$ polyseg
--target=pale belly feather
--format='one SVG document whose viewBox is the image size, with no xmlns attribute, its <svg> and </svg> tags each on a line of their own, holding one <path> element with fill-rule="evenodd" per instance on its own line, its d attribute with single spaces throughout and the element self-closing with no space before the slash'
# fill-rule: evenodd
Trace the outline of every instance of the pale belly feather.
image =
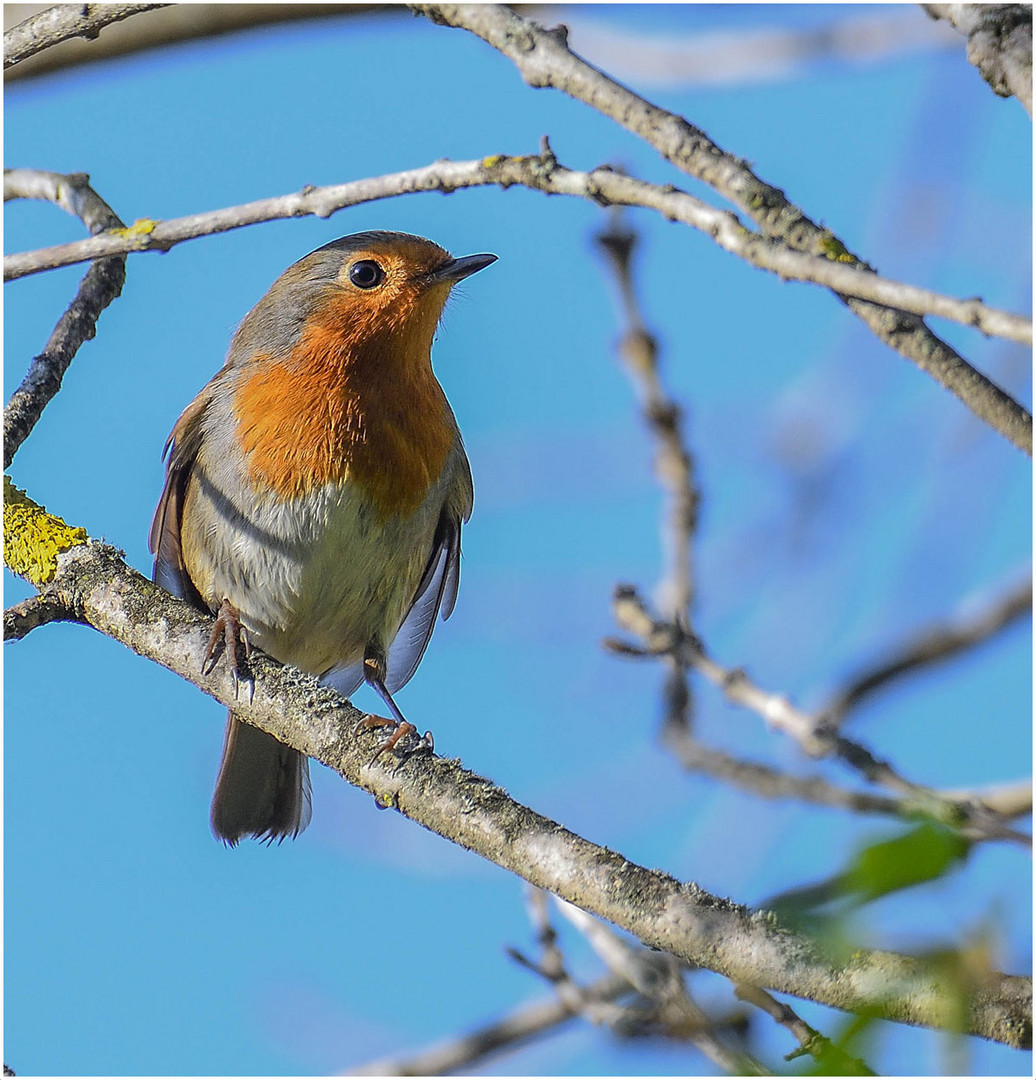
<svg viewBox="0 0 1036 1080">
<path fill-rule="evenodd" d="M 369 642 L 387 651 L 410 606 L 431 552 L 434 534 L 446 496 L 446 475 L 430 489 L 422 505 L 404 520 L 396 516 L 379 521 L 365 498 L 351 484 L 328 485 L 300 499 L 279 500 L 246 484 L 227 459 L 205 460 L 199 455 L 188 491 L 181 534 L 189 574 L 205 600 L 214 607 L 227 598 L 237 609 L 252 641 L 275 658 L 317 675 L 361 659 Z M 226 496 L 227 490 L 240 493 L 234 500 Z"/>
</svg>

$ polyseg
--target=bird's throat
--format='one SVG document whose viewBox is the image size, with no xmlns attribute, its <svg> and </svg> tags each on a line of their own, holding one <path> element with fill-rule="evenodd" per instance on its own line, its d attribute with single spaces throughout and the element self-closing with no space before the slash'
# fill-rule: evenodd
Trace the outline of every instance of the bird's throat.
<svg viewBox="0 0 1036 1080">
<path fill-rule="evenodd" d="M 297 498 L 329 483 L 355 483 L 369 500 L 379 519 L 414 511 L 439 477 L 458 434 L 452 413 L 430 364 L 431 333 L 401 334 L 388 328 L 377 334 L 362 334 L 362 346 L 354 335 L 343 335 L 338 327 L 311 324 L 287 359 L 257 357 L 245 368 L 234 392 L 234 408 L 241 443 L 253 484 L 270 488 L 284 499 Z"/>
</svg>

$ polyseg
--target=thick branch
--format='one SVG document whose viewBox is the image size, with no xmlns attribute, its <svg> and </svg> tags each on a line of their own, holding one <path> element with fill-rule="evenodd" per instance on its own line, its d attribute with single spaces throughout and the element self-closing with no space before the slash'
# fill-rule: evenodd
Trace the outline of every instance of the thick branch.
<svg viewBox="0 0 1036 1080">
<path fill-rule="evenodd" d="M 977 69 L 996 94 L 1002 97 L 1016 96 L 1032 117 L 1032 4 L 922 4 L 923 9 L 934 19 L 945 19 L 967 38 L 967 58 Z"/>
<path fill-rule="evenodd" d="M 44 10 L 18 24 L 4 33 L 4 68 L 8 69 L 21 61 L 63 41 L 77 37 L 92 39 L 106 26 L 142 12 L 168 6 L 164 4 L 136 3 L 132 4 L 58 4 Z"/>
<path fill-rule="evenodd" d="M 83 621 L 182 676 L 234 710 L 242 718 L 334 769 L 345 779 L 433 831 L 535 884 L 629 931 L 646 944 L 732 978 L 851 1010 L 871 1009 L 887 1019 L 937 1028 L 946 1016 L 946 995 L 937 972 L 927 962 L 890 952 L 857 950 L 847 963 L 830 961 L 813 942 L 778 927 L 771 916 L 754 912 L 657 871 L 648 870 L 587 841 L 515 801 L 490 782 L 463 769 L 458 761 L 418 752 L 399 762 L 370 761 L 378 736 L 358 737 L 351 734 L 362 714 L 315 679 L 253 652 L 254 697 L 237 699 L 233 680 L 224 664 L 208 675 L 201 675 L 210 621 L 130 569 L 113 547 L 92 541 L 59 554 L 57 575 L 46 589 Z M 1031 979 L 996 973 L 974 995 L 968 1031 L 1015 1046 L 1031 1046 Z"/>
<path fill-rule="evenodd" d="M 778 189 L 760 180 L 745 162 L 723 151 L 702 131 L 679 116 L 660 109 L 609 78 L 569 50 L 564 26 L 549 31 L 501 5 L 411 4 L 435 22 L 469 30 L 511 59 L 529 86 L 556 88 L 583 102 L 645 140 L 677 168 L 707 184 L 750 215 L 766 236 L 781 240 L 794 249 L 863 265 L 832 233 L 813 222 Z M 922 319 L 897 308 L 840 296 L 877 336 L 928 373 L 965 403 L 976 415 L 1032 456 L 1032 420 L 1028 412 L 930 331 Z"/>
<path fill-rule="evenodd" d="M 8 468 L 16 452 L 32 430 L 46 406 L 60 389 L 64 374 L 81 345 L 94 336 L 99 315 L 121 292 L 125 279 L 125 255 L 99 259 L 89 268 L 67 310 L 60 318 L 42 352 L 33 359 L 24 379 L 5 407 L 3 420 L 4 468 Z M 64 175 L 33 170 L 13 169 L 4 172 L 4 199 L 29 198 L 50 201 L 81 219 L 92 234 L 122 226 L 122 222 L 89 185 L 89 177 L 84 174 Z"/>
<path fill-rule="evenodd" d="M 842 261 L 836 250 L 816 256 L 800 252 L 746 229 L 734 214 L 713 207 L 671 186 L 660 187 L 616 173 L 604 166 L 587 173 L 566 169 L 549 153 L 523 157 L 491 156 L 480 161 L 458 162 L 442 161 L 413 170 L 323 187 L 306 187 L 302 191 L 167 221 L 140 220 L 129 229 L 81 241 L 5 256 L 4 279 L 9 280 L 107 255 L 149 251 L 163 252 L 182 242 L 267 221 L 312 215 L 325 218 L 345 207 L 421 191 L 448 193 L 462 188 L 492 185 L 525 187 L 545 193 L 581 197 L 601 205 L 637 206 L 655 210 L 671 221 L 679 221 L 703 232 L 726 250 L 784 279 L 816 283 L 844 294 L 891 303 L 905 310 L 939 315 L 980 329 L 984 333 L 1031 344 L 1031 319 L 987 306 L 977 299 L 961 300 L 879 276 L 868 269 Z"/>
</svg>

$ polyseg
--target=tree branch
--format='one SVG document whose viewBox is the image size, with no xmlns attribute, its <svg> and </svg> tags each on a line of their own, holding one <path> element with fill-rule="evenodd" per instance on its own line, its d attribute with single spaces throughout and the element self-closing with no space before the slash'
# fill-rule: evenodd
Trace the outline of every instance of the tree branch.
<svg viewBox="0 0 1036 1080">
<path fill-rule="evenodd" d="M 51 622 L 72 620 L 72 614 L 54 598 L 48 595 L 36 595 L 12 606 L 4 611 L 4 641 L 20 640 L 34 629 Z"/>
<path fill-rule="evenodd" d="M 967 57 L 998 96 L 1005 97 L 1016 96 L 1032 117 L 1032 4 L 925 4 L 920 5 L 932 19 L 945 19 L 967 38 Z"/>
<path fill-rule="evenodd" d="M 907 819 L 916 817 L 919 811 L 917 799 L 911 796 L 887 796 L 841 787 L 819 776 L 796 776 L 759 762 L 744 760 L 721 750 L 706 746 L 689 733 L 670 728 L 663 733 L 663 741 L 684 768 L 732 785 L 758 797 L 774 799 L 793 799 L 812 804 L 858 813 L 875 813 Z M 1007 820 L 1032 812 L 1032 784 L 1029 780 L 983 788 L 936 790 L 936 795 L 947 804 L 961 805 L 978 804 Z M 995 839 L 1000 835 L 972 833 L 965 827 L 961 831 L 972 839 Z"/>
<path fill-rule="evenodd" d="M 663 35 L 602 19 L 592 8 L 569 6 L 564 11 L 570 42 L 579 54 L 623 82 L 656 88 L 738 88 L 766 82 L 773 84 L 807 78 L 825 62 L 851 70 L 931 53 L 958 43 L 950 27 L 919 18 L 916 9 L 900 6 L 869 8 L 859 15 L 841 5 L 825 5 L 826 21 L 810 26 L 781 27 L 764 25 L 723 26 L 710 30 L 698 25 L 681 30 L 672 25 Z"/>
<path fill-rule="evenodd" d="M 141 9 L 154 9 L 147 19 L 135 20 L 129 25 L 113 23 L 99 40 L 83 42 L 69 38 L 56 46 L 20 62 L 5 77 L 5 82 L 33 78 L 85 64 L 91 64 L 171 45 L 175 45 L 212 37 L 223 37 L 262 26 L 304 19 L 344 17 L 354 15 L 402 16 L 407 14 L 404 9 L 385 4 L 263 3 L 193 3 L 134 5 Z M 74 12 L 82 10 L 82 5 L 58 5 Z M 89 9 L 104 8 L 115 5 L 86 5 Z"/>
<path fill-rule="evenodd" d="M 553 87 L 582 102 L 646 141 L 677 168 L 709 185 L 748 214 L 767 237 L 778 238 L 794 249 L 867 267 L 838 238 L 809 219 L 802 210 L 789 202 L 782 191 L 760 180 L 745 162 L 723 151 L 706 134 L 681 117 L 654 106 L 582 60 L 569 50 L 564 26 L 549 31 L 501 5 L 410 4 L 434 22 L 471 31 L 511 60 L 530 87 Z M 975 369 L 930 330 L 921 318 L 898 309 L 838 294 L 840 299 L 882 340 L 941 383 L 989 425 L 1032 456 L 1032 417 L 1016 401 Z"/>
<path fill-rule="evenodd" d="M 946 1015 L 945 988 L 928 962 L 885 951 L 857 949 L 847 963 L 826 958 L 815 943 L 779 927 L 771 916 L 754 912 L 657 871 L 648 870 L 587 841 L 515 801 L 490 782 L 463 769 L 458 761 L 418 752 L 397 762 L 370 760 L 378 735 L 351 735 L 362 714 L 314 678 L 253 652 L 254 695 L 247 701 L 235 695 L 235 682 L 225 665 L 201 675 L 211 621 L 129 568 L 114 548 L 94 540 L 75 545 L 56 556 L 56 571 L 46 590 L 84 622 L 182 676 L 256 726 L 335 770 L 345 779 L 438 834 L 594 914 L 623 927 L 647 945 L 735 979 L 853 1011 L 872 1010 L 887 1019 L 939 1028 Z M 1031 1046 L 1031 979 L 995 973 L 974 994 L 967 1031 L 1016 1046 Z M 50 516 L 23 498 L 19 519 L 10 519 L 5 499 L 5 556 L 11 569 L 41 582 L 35 557 L 23 534 L 43 531 L 33 519 Z"/>
<path fill-rule="evenodd" d="M 379 1059 L 348 1070 L 345 1075 L 356 1076 L 422 1076 L 451 1074 L 470 1067 L 503 1050 L 513 1049 L 530 1040 L 546 1034 L 578 1016 L 578 1010 L 554 994 L 516 1009 L 511 1014 L 456 1038 L 449 1039 L 412 1054 Z M 623 995 L 633 992 L 627 980 L 614 974 L 610 974 L 583 988 L 583 994 L 591 1001 L 610 1002 Z"/>
<path fill-rule="evenodd" d="M 835 1075 L 875 1075 L 866 1063 L 847 1054 L 819 1032 L 804 1021 L 785 1003 L 780 1002 L 767 992 L 751 985 L 742 983 L 735 986 L 735 993 L 738 998 L 756 1006 L 789 1031 L 799 1043 L 799 1050 L 786 1056 L 786 1061 L 809 1053 L 822 1068 L 827 1065 Z"/>
<path fill-rule="evenodd" d="M 668 506 L 661 530 L 667 569 L 659 588 L 664 618 L 680 619 L 689 629 L 694 590 L 691 566 L 692 547 L 698 525 L 701 496 L 694 476 L 694 461 L 684 439 L 682 410 L 664 389 L 660 377 L 657 339 L 646 327 L 633 279 L 633 256 L 637 239 L 636 234 L 623 226 L 620 218 L 613 217 L 608 228 L 598 233 L 595 238 L 614 273 L 625 322 L 618 348 L 642 407 L 643 418 L 650 430 L 657 447 L 656 473 L 668 498 Z"/>
<path fill-rule="evenodd" d="M 46 406 L 60 389 L 63 377 L 80 346 L 94 336 L 100 313 L 120 294 L 125 281 L 125 255 L 117 255 L 96 260 L 83 278 L 69 307 L 59 320 L 42 352 L 33 359 L 24 379 L 5 407 L 3 420 L 4 468 L 8 468 L 18 449 L 31 432 Z M 89 185 L 89 177 L 84 174 L 65 175 L 34 170 L 13 169 L 4 171 L 4 199 L 29 198 L 50 201 L 81 219 L 92 234 L 123 226 L 122 222 Z"/>
<path fill-rule="evenodd" d="M 733 1050 L 718 1038 L 712 1019 L 690 996 L 678 961 L 672 955 L 662 954 L 631 943 L 581 909 L 563 900 L 556 900 L 562 914 L 586 939 L 597 954 L 614 973 L 623 975 L 636 990 L 654 1005 L 653 1023 L 669 1038 L 688 1042 L 724 1071 L 734 1076 L 771 1075 L 768 1069 L 742 1050 Z"/>
<path fill-rule="evenodd" d="M 625 326 L 617 348 L 641 404 L 642 416 L 656 444 L 655 472 L 668 498 L 660 529 L 666 569 L 656 591 L 665 616 L 689 632 L 692 625 L 693 587 L 693 543 L 698 525 L 701 495 L 696 483 L 694 461 L 683 435 L 683 416 L 680 407 L 666 393 L 660 377 L 657 339 L 647 328 L 633 279 L 633 255 L 637 238 L 633 231 L 623 227 L 620 208 L 613 208 L 609 227 L 595 237 L 615 277 Z M 688 732 L 691 726 L 694 698 L 685 667 L 674 657 L 668 655 L 662 693 L 664 728 Z"/>
<path fill-rule="evenodd" d="M 811 256 L 747 230 L 733 213 L 715 208 L 671 186 L 661 187 L 615 173 L 607 165 L 587 172 L 566 169 L 549 152 L 521 157 L 495 155 L 478 161 L 437 163 L 408 171 L 323 187 L 305 187 L 299 192 L 165 221 L 142 219 L 128 229 L 84 240 L 6 256 L 3 264 L 5 281 L 108 255 L 150 251 L 166 252 L 178 243 L 268 221 L 313 215 L 326 218 L 345 207 L 416 192 L 448 192 L 476 186 L 522 186 L 545 193 L 580 197 L 601 205 L 634 206 L 656 210 L 669 220 L 682 222 L 700 231 L 731 253 L 784 279 L 815 283 L 838 292 L 896 304 L 902 309 L 934 314 L 976 327 L 984 333 L 1026 343 L 1033 341 L 1031 319 L 984 305 L 979 299 L 961 300 L 881 277 L 868 269 L 841 261 L 836 252 Z"/>
<path fill-rule="evenodd" d="M 633 587 L 625 585 L 616 588 L 612 609 L 618 624 L 643 642 L 641 650 L 621 641 L 607 640 L 605 645 L 620 655 L 655 657 L 671 654 L 683 664 L 703 674 L 732 701 L 756 713 L 771 727 L 791 736 L 810 757 L 836 756 L 871 782 L 883 785 L 913 803 L 914 814 L 925 814 L 979 839 L 1006 839 L 1031 848 L 1032 837 L 1012 828 L 998 815 L 980 803 L 957 803 L 943 797 L 937 790 L 907 780 L 886 761 L 879 759 L 863 745 L 827 731 L 818 715 L 812 715 L 794 706 L 786 697 L 760 688 L 742 668 L 726 668 L 707 655 L 700 640 L 684 632 L 677 624 L 655 619 Z"/>
<path fill-rule="evenodd" d="M 128 4 L 57 4 L 42 11 L 18 24 L 4 34 L 4 70 L 60 42 L 77 37 L 94 40 L 104 27 L 139 13 L 169 5 L 146 3 Z"/>
<path fill-rule="evenodd" d="M 1031 577 L 994 600 L 984 609 L 966 618 L 932 626 L 921 631 L 884 660 L 858 674 L 821 711 L 822 721 L 832 732 L 839 728 L 849 711 L 886 684 L 917 669 L 939 663 L 992 638 L 998 633 L 1032 611 L 1032 582 Z"/>
</svg>

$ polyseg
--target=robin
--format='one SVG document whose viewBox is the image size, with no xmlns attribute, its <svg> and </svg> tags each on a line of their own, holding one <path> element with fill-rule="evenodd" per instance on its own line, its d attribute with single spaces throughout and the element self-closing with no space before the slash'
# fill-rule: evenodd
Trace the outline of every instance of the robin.
<svg viewBox="0 0 1036 1080">
<path fill-rule="evenodd" d="M 451 615 L 458 589 L 461 527 L 470 517 L 474 490 L 457 422 L 431 367 L 431 345 L 447 298 L 455 284 L 497 260 L 491 253 L 455 258 L 434 242 L 404 233 L 373 231 L 342 237 L 308 254 L 285 271 L 243 320 L 232 340 L 225 364 L 179 417 L 166 444 L 166 479 L 149 534 L 156 582 L 199 609 L 217 615 L 206 663 L 215 663 L 223 643 L 236 676 L 239 641 L 246 652 L 253 643 L 281 662 L 297 666 L 348 696 L 364 681 L 380 695 L 393 719 L 369 718 L 394 729 L 382 750 L 413 732 L 391 696 L 411 678 L 428 644 L 437 614 Z M 230 846 L 248 835 L 269 841 L 298 836 L 312 817 L 308 758 L 237 718 L 231 709 L 211 811 L 212 832 Z"/>
</svg>

